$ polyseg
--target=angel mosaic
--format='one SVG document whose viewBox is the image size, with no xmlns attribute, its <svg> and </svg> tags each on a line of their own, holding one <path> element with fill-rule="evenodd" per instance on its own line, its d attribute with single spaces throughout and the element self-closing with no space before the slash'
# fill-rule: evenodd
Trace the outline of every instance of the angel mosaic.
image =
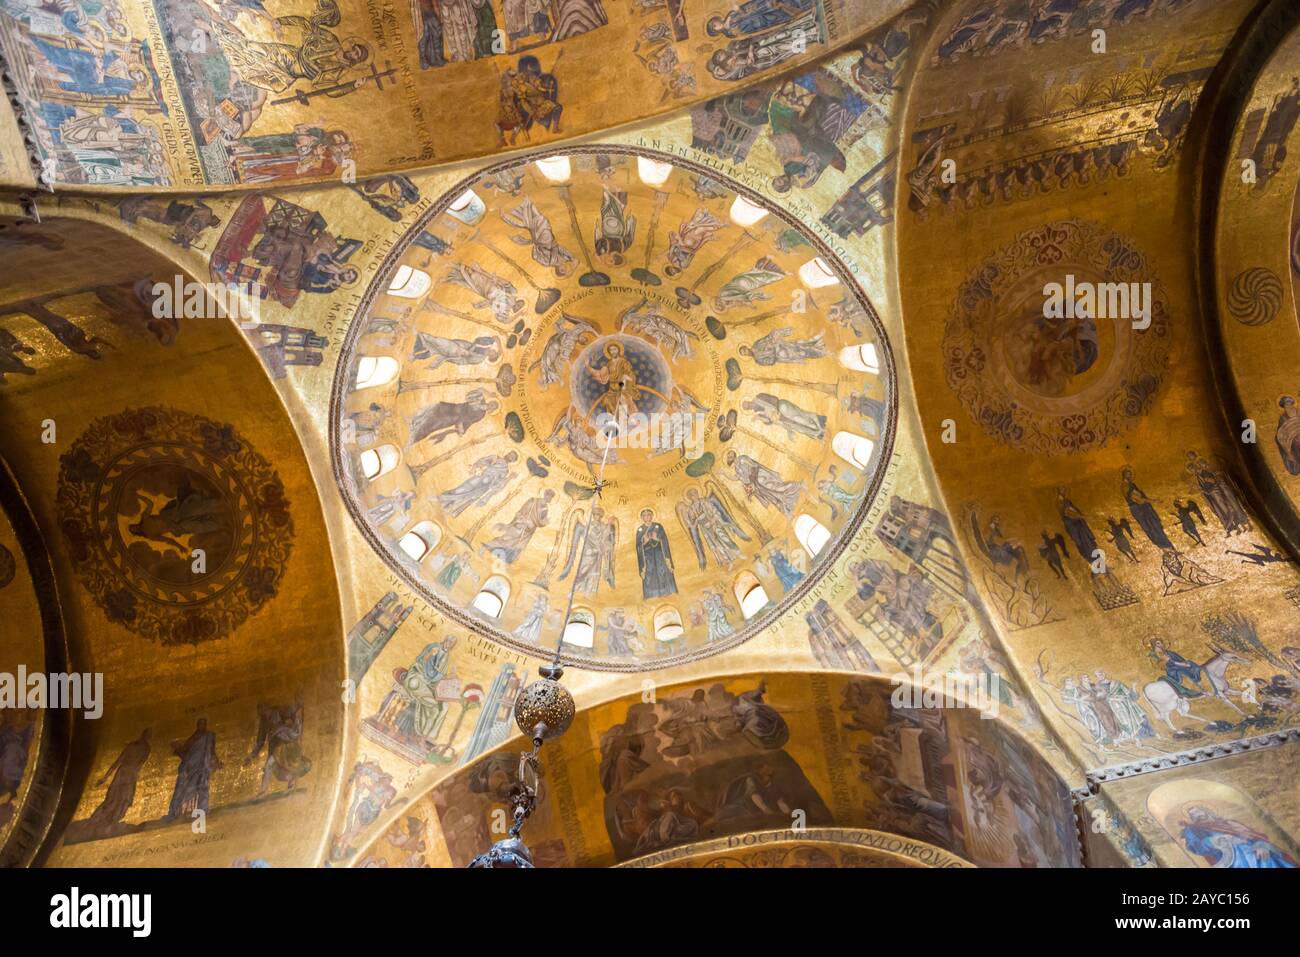
<svg viewBox="0 0 1300 957">
<path fill-rule="evenodd" d="M 663 315 L 658 306 L 650 301 L 646 296 L 637 303 L 625 310 L 618 319 L 617 326 L 620 332 L 637 335 L 650 340 L 663 349 L 674 359 L 693 357 L 692 340 L 699 341 L 699 336 Z"/>
<path fill-rule="evenodd" d="M 684 499 L 676 505 L 676 516 L 692 542 L 700 570 L 706 569 L 710 557 L 716 565 L 729 570 L 742 556 L 742 546 L 737 542 L 750 542 L 750 538 L 735 519 L 719 494 L 719 490 L 711 481 L 705 484 L 706 496 L 696 487 L 687 488 Z"/>
<path fill-rule="evenodd" d="M 575 349 L 600 335 L 590 322 L 563 312 L 555 324 L 555 330 L 548 339 L 539 358 L 529 366 L 528 371 L 540 370 L 538 377 L 543 390 L 555 383 L 563 383 L 570 359 Z"/>
<path fill-rule="evenodd" d="M 586 595 L 597 595 L 602 580 L 611 588 L 616 588 L 614 562 L 618 538 L 618 519 L 613 516 L 608 516 L 598 504 L 592 507 L 590 519 L 585 521 L 581 509 L 577 513 L 571 530 L 569 547 L 566 562 L 559 576 L 560 581 L 565 579 L 574 571 L 577 592 Z"/>
</svg>

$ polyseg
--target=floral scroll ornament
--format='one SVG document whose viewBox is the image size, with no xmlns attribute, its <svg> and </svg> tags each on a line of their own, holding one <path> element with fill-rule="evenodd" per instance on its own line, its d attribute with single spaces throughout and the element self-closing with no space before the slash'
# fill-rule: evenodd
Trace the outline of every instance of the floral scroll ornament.
<svg viewBox="0 0 1300 957">
<path fill-rule="evenodd" d="M 944 332 L 943 350 L 946 379 L 966 409 L 987 433 L 1003 444 L 1041 454 L 1078 453 L 1097 448 L 1132 426 L 1150 410 L 1169 365 L 1172 342 L 1168 301 L 1146 257 L 1128 240 L 1085 220 L 1063 220 L 1025 231 L 981 265 L 962 283 Z M 1063 317 L 1048 313 L 1045 287 L 1054 283 L 1068 289 L 1097 291 L 1094 310 L 1067 308 Z M 1134 308 L 1149 292 L 1150 324 L 1146 328 Z"/>
<path fill-rule="evenodd" d="M 163 406 L 129 410 L 96 420 L 61 458 L 58 499 L 61 528 L 77 574 L 109 620 L 160 644 L 195 644 L 228 636 L 279 592 L 295 530 L 278 472 L 229 425 Z"/>
</svg>

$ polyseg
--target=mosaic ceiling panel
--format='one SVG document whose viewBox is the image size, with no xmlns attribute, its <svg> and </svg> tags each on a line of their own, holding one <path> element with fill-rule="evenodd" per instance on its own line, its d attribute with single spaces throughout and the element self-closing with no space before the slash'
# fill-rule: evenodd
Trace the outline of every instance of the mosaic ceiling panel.
<svg viewBox="0 0 1300 957">
<path fill-rule="evenodd" d="M 578 611 L 564 651 L 587 664 L 629 670 L 709 653 L 743 641 L 809 587 L 857 524 L 892 442 L 893 386 L 889 351 L 874 311 L 817 240 L 715 176 L 611 146 L 498 167 L 452 192 L 394 253 L 352 329 L 336 387 L 336 462 L 350 508 L 389 563 L 431 600 L 472 629 L 527 651 L 555 644 L 571 588 Z M 606 453 L 602 426 L 611 421 L 618 433 Z M 603 463 L 606 488 L 593 494 Z"/>
</svg>

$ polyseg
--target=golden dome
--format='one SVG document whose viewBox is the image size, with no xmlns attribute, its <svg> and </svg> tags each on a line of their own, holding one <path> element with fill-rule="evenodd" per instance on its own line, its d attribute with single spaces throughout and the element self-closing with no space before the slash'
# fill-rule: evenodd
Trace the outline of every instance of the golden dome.
<svg viewBox="0 0 1300 957">
<path fill-rule="evenodd" d="M 563 649 L 570 661 L 619 671 L 658 667 L 718 651 L 745 640 L 805 593 L 852 533 L 878 485 L 876 469 L 892 440 L 893 390 L 889 350 L 875 313 L 834 256 L 818 239 L 738 184 L 663 154 L 610 146 L 573 149 L 492 167 L 449 190 L 401 239 L 379 272 L 350 328 L 335 387 L 335 463 L 350 511 L 391 567 L 439 608 L 480 634 L 525 651 L 547 653 L 559 636 L 570 589 L 575 597 Z"/>
</svg>

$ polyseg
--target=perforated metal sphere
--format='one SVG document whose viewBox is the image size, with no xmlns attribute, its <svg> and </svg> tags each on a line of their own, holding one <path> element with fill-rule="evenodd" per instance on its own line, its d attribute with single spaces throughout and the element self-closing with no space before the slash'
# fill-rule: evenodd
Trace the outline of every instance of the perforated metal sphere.
<svg viewBox="0 0 1300 957">
<path fill-rule="evenodd" d="M 563 734 L 569 727 L 575 715 L 575 703 L 567 689 L 557 681 L 550 678 L 542 678 L 523 689 L 517 697 L 514 710 L 515 720 L 521 731 L 530 738 L 534 737 L 538 723 L 546 725 L 542 735 L 544 740 L 552 740 Z"/>
<path fill-rule="evenodd" d="M 472 869 L 495 868 L 511 868 L 526 869 L 535 867 L 530 850 L 518 837 L 509 837 L 496 842 L 487 852 L 476 857 L 468 866 Z"/>
</svg>

